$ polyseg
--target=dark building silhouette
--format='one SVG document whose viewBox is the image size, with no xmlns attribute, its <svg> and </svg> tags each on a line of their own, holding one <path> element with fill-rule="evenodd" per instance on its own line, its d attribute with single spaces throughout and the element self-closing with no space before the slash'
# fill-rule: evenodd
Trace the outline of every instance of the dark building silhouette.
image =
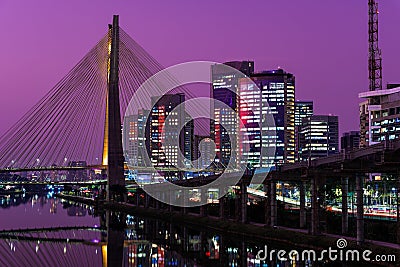
<svg viewBox="0 0 400 267">
<path fill-rule="evenodd" d="M 344 150 L 350 150 L 354 149 L 359 148 L 360 144 L 360 135 L 359 131 L 351 131 L 343 134 L 341 138 L 341 149 Z"/>
</svg>

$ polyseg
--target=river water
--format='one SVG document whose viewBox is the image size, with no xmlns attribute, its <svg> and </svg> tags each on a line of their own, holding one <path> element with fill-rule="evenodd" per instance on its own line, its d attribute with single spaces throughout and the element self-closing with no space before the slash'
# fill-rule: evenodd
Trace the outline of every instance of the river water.
<svg viewBox="0 0 400 267">
<path fill-rule="evenodd" d="M 283 266 L 327 266 L 333 264 L 302 262 L 294 260 L 280 261 L 275 259 L 262 261 L 255 257 L 260 250 L 266 249 L 264 242 L 249 240 L 243 237 L 229 235 L 197 229 L 164 221 L 144 218 L 133 215 L 101 211 L 96 211 L 91 207 L 66 201 L 49 195 L 16 195 L 12 196 L 0 196 L 0 266 L 108 266 L 139 266 L 143 267 L 186 266 Z M 270 243 L 267 248 L 274 247 Z"/>
</svg>

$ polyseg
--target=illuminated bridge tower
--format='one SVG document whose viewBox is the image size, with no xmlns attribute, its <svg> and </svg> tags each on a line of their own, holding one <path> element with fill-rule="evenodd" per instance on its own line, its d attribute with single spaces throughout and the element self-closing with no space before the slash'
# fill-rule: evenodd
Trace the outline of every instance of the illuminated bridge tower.
<svg viewBox="0 0 400 267">
<path fill-rule="evenodd" d="M 113 24 L 109 26 L 109 52 L 108 75 L 108 88 L 106 108 L 105 129 L 104 134 L 103 165 L 107 165 L 107 200 L 119 198 L 123 197 L 125 188 L 124 169 L 124 161 L 122 145 L 121 118 L 120 110 L 119 87 L 119 78 L 118 74 L 119 70 L 119 26 L 118 24 L 119 16 L 114 14 L 113 20 Z"/>
</svg>

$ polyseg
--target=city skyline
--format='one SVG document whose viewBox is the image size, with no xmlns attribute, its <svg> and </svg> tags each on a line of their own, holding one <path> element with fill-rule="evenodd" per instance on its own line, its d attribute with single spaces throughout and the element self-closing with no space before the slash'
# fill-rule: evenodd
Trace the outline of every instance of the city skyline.
<svg viewBox="0 0 400 267">
<path fill-rule="evenodd" d="M 9 129 L 0 139 L 0 216 L 19 221 L 10 228 L 8 222 L 0 223 L 0 265 L 9 266 L 221 266 L 296 266 L 325 264 L 374 265 L 380 263 L 390 266 L 399 262 L 400 250 L 400 83 L 381 81 L 381 51 L 377 43 L 377 0 L 368 0 L 369 50 L 369 88 L 357 89 L 355 104 L 350 96 L 358 85 L 362 66 L 358 58 L 362 51 L 349 51 L 346 47 L 358 47 L 357 38 L 339 39 L 324 11 L 331 15 L 339 5 L 333 3 L 315 4 L 305 13 L 300 12 L 311 4 L 309 0 L 283 6 L 284 0 L 278 4 L 250 2 L 240 5 L 234 1 L 212 5 L 206 2 L 208 9 L 177 1 L 160 4 L 105 4 L 108 12 L 115 12 L 97 43 L 91 41 L 98 28 L 94 26 L 90 34 L 85 34 L 86 28 L 103 15 L 101 1 L 95 13 L 86 11 L 86 23 L 79 15 L 87 8 L 85 3 L 78 9 L 46 1 L 23 7 L 27 15 L 18 15 L 27 24 L 30 16 L 40 16 L 45 25 L 33 28 L 41 30 L 36 43 L 30 42 L 35 31 L 22 33 L 23 43 L 17 42 L 19 24 L 13 24 L 13 16 L 7 18 L 5 42 L 0 43 L 3 77 L 2 128 Z M 39 83 L 46 84 L 58 74 L 60 65 L 65 75 L 41 94 Z M 346 18 L 347 10 L 338 15 L 335 26 L 356 21 L 356 17 Z M 68 29 L 62 39 L 56 37 L 67 28 L 78 34 L 70 47 Z M 168 23 L 180 21 L 178 14 L 191 15 L 189 21 L 170 27 Z M 85 47 L 88 39 L 92 48 L 82 58 L 74 56 Z M 135 7 L 147 17 L 128 12 L 128 7 Z M 17 7 L 20 3 L 2 2 L 0 6 Z M 167 21 L 152 32 L 153 23 Z M 135 29 L 123 25 L 140 25 L 136 37 Z M 58 19 L 69 22 L 62 27 L 57 24 Z M 64 8 L 62 14 L 49 11 Z M 353 123 L 352 112 L 355 108 L 357 115 Z M 71 58 L 76 65 L 72 69 L 69 65 Z M 14 103 L 8 98 L 20 96 Z M 55 220 L 46 220 L 48 212 Z M 348 6 L 358 8 L 353 0 Z M 123 14 L 115 10 L 124 6 Z M 206 21 L 197 16 L 207 14 Z M 261 26 L 251 26 L 262 20 Z M 20 53 L 12 60 L 15 50 Z"/>
<path fill-rule="evenodd" d="M 358 129 L 358 93 L 368 91 L 367 48 L 367 2 L 336 1 L 332 3 L 312 3 L 306 0 L 299 3 L 263 3 L 256 1 L 245 5 L 234 1 L 229 6 L 222 3 L 210 6 L 206 3 L 194 6 L 183 2 L 148 4 L 108 4 L 100 1 L 96 12 L 90 10 L 91 6 L 84 3 L 55 4 L 44 1 L 37 3 L 22 3 L 6 1 L 0 4 L 1 23 L 6 28 L 10 28 L 8 41 L 0 44 L 0 54 L 6 63 L 0 68 L 3 74 L 1 80 L 4 104 L 0 108 L 3 115 L 0 131 L 1 135 L 47 92 L 53 87 L 56 83 L 91 46 L 101 38 L 111 15 L 118 12 L 121 16 L 121 26 L 135 37 L 144 48 L 165 66 L 192 60 L 213 60 L 221 62 L 235 60 L 255 60 L 257 71 L 280 67 L 296 75 L 297 89 L 296 99 L 311 100 L 315 102 L 315 113 L 339 115 L 340 121 L 340 133 Z M 394 33 L 397 25 L 395 13 L 400 7 L 400 3 L 393 1 L 380 2 L 380 45 L 383 51 L 383 73 L 384 87 L 387 82 L 396 83 L 396 44 L 399 38 Z M 274 26 L 272 34 L 260 35 L 260 27 L 267 31 L 272 22 Z M 243 38 L 237 38 L 239 31 Z M 340 69 L 339 77 L 335 72 Z M 339 100 L 342 105 L 336 105 Z"/>
</svg>

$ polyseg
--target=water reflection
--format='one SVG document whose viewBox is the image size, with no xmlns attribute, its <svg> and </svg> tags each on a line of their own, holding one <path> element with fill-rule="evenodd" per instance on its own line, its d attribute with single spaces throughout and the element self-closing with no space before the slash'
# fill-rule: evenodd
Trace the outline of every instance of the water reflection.
<svg viewBox="0 0 400 267">
<path fill-rule="evenodd" d="M 75 204 L 58 199 L 44 196 L 21 196 L 8 197 L 0 197 L 0 201 L 5 199 L 6 205 L 1 205 L 0 238 L 0 266 L 132 266 L 151 267 L 184 266 L 190 267 L 201 266 L 320 266 L 324 264 L 292 261 L 283 262 L 275 261 L 259 261 L 256 257 L 257 252 L 264 248 L 265 241 L 247 240 L 243 237 L 223 235 L 217 232 L 189 227 L 174 223 L 128 215 L 119 212 L 101 211 L 82 205 Z M 283 248 L 275 244 L 271 244 L 274 249 Z"/>
</svg>

